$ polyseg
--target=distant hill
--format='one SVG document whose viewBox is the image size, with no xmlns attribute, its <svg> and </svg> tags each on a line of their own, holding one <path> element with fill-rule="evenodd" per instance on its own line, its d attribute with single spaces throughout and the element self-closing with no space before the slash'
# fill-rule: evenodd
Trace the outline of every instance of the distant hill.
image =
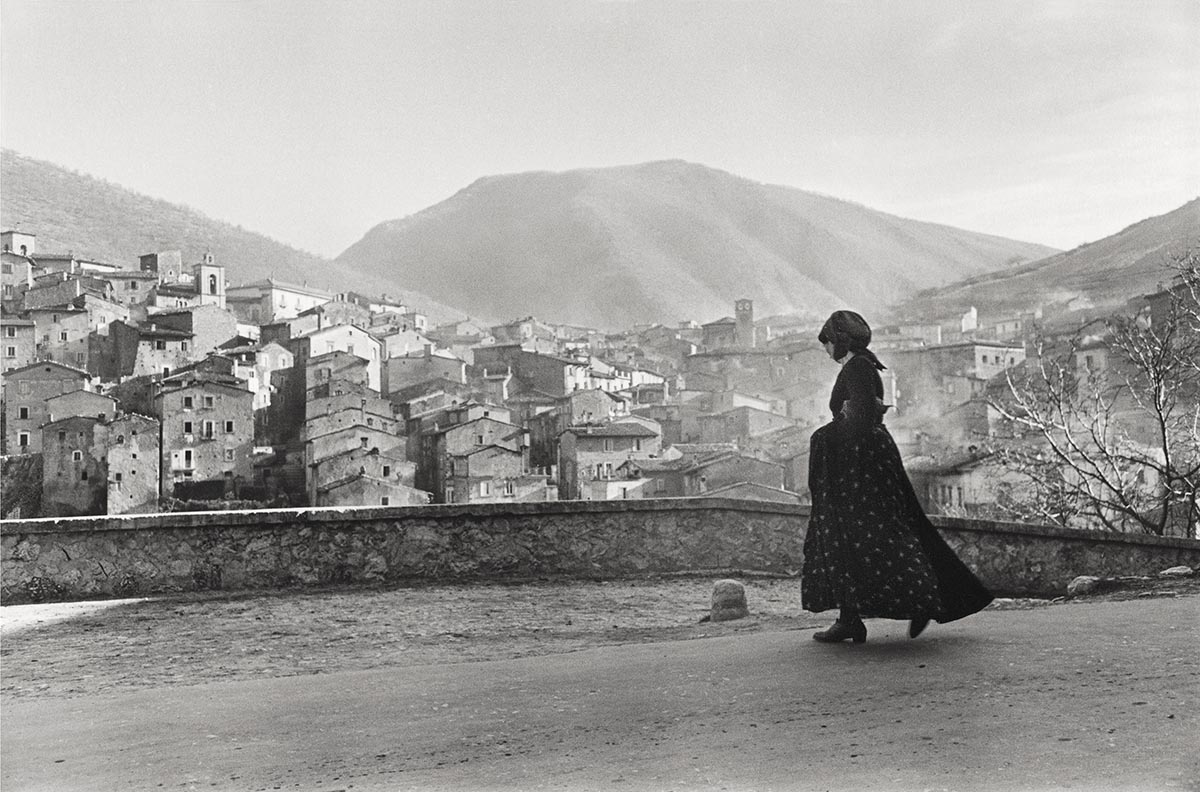
<svg viewBox="0 0 1200 792">
<path fill-rule="evenodd" d="M 1117 308 L 1130 298 L 1154 291 L 1170 274 L 1164 265 L 1172 255 L 1186 248 L 1200 246 L 1200 197 L 1169 213 L 1140 221 L 1104 239 L 1018 267 L 986 274 L 920 293 L 896 307 L 895 315 L 915 319 L 932 320 L 960 314 L 972 306 L 977 308 L 981 317 L 998 317 L 1081 298 L 1097 308 Z"/>
<path fill-rule="evenodd" d="M 482 178 L 445 201 L 412 216 L 380 224 L 335 260 L 350 272 L 380 274 L 476 315 L 507 317 L 532 314 L 544 319 L 613 329 L 640 322 L 709 321 L 731 313 L 735 298 L 752 298 L 758 315 L 781 313 L 819 316 L 834 308 L 850 306 L 872 314 L 918 290 L 1038 259 L 1055 252 L 1052 248 L 896 217 L 852 203 L 791 188 L 763 184 L 681 160 L 553 173 L 538 172 Z"/>
<path fill-rule="evenodd" d="M 349 289 L 375 294 L 386 293 L 404 300 L 440 321 L 464 317 L 462 312 L 404 288 L 389 279 L 359 273 L 350 283 L 325 259 L 228 223 L 215 220 L 187 207 L 142 195 L 111 183 L 6 150 L 0 152 L 0 225 L 36 234 L 38 251 L 60 253 L 73 252 L 79 256 L 136 269 L 139 255 L 164 250 L 182 250 L 185 264 L 198 261 L 210 250 L 218 263 L 225 265 L 231 285 L 269 277 L 337 291 Z"/>
</svg>

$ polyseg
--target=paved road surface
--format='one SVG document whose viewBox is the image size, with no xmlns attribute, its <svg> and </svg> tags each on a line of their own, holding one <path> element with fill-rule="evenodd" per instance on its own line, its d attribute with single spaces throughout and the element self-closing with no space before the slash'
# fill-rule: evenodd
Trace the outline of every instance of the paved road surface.
<svg viewBox="0 0 1200 792">
<path fill-rule="evenodd" d="M 44 698 L 10 696 L 3 704 L 1 784 L 5 792 L 24 790 L 196 789 L 201 790 L 875 790 L 1200 790 L 1200 598 L 1189 596 L 985 612 L 909 642 L 899 622 L 871 621 L 866 645 L 825 646 L 811 641 L 807 630 L 777 629 L 657 643 L 604 646 L 558 655 L 453 664 L 411 665 L 290 677 L 210 682 Z"/>
</svg>

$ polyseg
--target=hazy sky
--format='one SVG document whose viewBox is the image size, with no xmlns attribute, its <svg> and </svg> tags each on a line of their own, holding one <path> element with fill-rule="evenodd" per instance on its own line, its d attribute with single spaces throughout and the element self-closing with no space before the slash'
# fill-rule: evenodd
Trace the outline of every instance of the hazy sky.
<svg viewBox="0 0 1200 792">
<path fill-rule="evenodd" d="M 1114 233 L 1132 222 L 1171 210 L 1200 194 L 1200 3 L 1195 0 L 840 1 L 459 2 L 283 0 L 0 1 L 0 140 L 3 146 L 199 210 L 318 253 L 336 255 L 378 222 L 418 212 L 487 174 L 687 159 L 762 181 L 826 193 L 900 215 L 1067 248 Z"/>
</svg>

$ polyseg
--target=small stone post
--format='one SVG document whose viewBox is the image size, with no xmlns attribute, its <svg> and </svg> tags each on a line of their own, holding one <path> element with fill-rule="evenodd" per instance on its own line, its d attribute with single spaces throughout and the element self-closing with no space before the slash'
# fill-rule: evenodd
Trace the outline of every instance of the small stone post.
<svg viewBox="0 0 1200 792">
<path fill-rule="evenodd" d="M 724 579 L 716 582 L 713 589 L 710 621 L 714 622 L 739 619 L 749 616 L 744 586 L 739 581 L 731 579 Z"/>
</svg>

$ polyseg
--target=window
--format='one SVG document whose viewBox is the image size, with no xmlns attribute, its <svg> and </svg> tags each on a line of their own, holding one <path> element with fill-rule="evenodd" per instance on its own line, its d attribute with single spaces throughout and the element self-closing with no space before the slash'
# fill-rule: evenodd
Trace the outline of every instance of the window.
<svg viewBox="0 0 1200 792">
<path fill-rule="evenodd" d="M 76 363 L 81 365 L 85 363 L 85 353 L 81 352 L 76 352 Z"/>
<path fill-rule="evenodd" d="M 215 432 L 215 425 L 213 421 L 207 420 L 203 422 L 203 437 L 207 439 L 213 439 Z"/>
<path fill-rule="evenodd" d="M 186 352 L 189 348 L 189 344 L 188 341 L 184 340 L 185 341 L 181 341 L 181 350 Z"/>
<path fill-rule="evenodd" d="M 605 438 L 603 442 L 603 451 L 613 451 L 613 442 L 611 438 Z"/>
<path fill-rule="evenodd" d="M 18 413 L 18 419 L 29 419 L 29 408 L 24 406 L 19 408 Z"/>
<path fill-rule="evenodd" d="M 373 427 L 374 425 L 374 420 L 372 417 L 368 417 L 366 422 L 368 426 Z"/>
<path fill-rule="evenodd" d="M 475 436 L 475 445 L 484 445 L 484 435 L 479 434 Z"/>
<path fill-rule="evenodd" d="M 125 440 L 125 438 L 123 434 L 119 434 L 116 439 L 117 444 L 122 445 L 124 444 Z"/>
<path fill-rule="evenodd" d="M 235 430 L 235 424 L 233 420 L 226 420 L 224 423 L 224 432 L 231 435 Z"/>
<path fill-rule="evenodd" d="M 502 491 L 504 495 L 510 496 L 514 494 L 514 488 L 512 480 L 505 480 L 502 486 Z"/>
<path fill-rule="evenodd" d="M 369 443 L 369 438 L 364 436 L 360 438 L 362 448 L 367 448 Z"/>
<path fill-rule="evenodd" d="M 209 279 L 209 295 L 217 295 L 218 282 L 216 274 L 210 274 Z"/>
<path fill-rule="evenodd" d="M 5 327 L 5 332 L 6 336 L 13 339 L 16 335 L 15 327 L 11 326 Z"/>
<path fill-rule="evenodd" d="M 184 449 L 184 466 L 190 468 L 193 462 L 193 454 L 191 449 Z"/>
<path fill-rule="evenodd" d="M 212 408 L 214 405 L 214 396 L 207 395 L 203 397 L 204 408 Z"/>
<path fill-rule="evenodd" d="M 154 343 L 154 348 L 157 350 L 166 350 L 166 344 L 165 340 L 157 339 Z"/>
<path fill-rule="evenodd" d="M 386 506 L 390 505 L 390 498 L 387 496 L 382 496 L 381 501 L 381 505 Z"/>
<path fill-rule="evenodd" d="M 30 434 L 27 432 L 20 432 L 18 436 L 18 446 L 22 448 L 27 448 L 30 444 Z"/>
<path fill-rule="evenodd" d="M 633 442 L 634 446 L 634 450 L 638 451 L 642 451 L 642 438 L 635 438 Z"/>
<path fill-rule="evenodd" d="M 193 434 L 193 421 L 185 421 L 183 425 L 183 430 L 184 434 Z"/>
<path fill-rule="evenodd" d="M 479 495 L 485 497 L 490 496 L 491 492 L 491 482 L 484 481 L 479 483 Z"/>
<path fill-rule="evenodd" d="M 391 469 L 389 465 L 384 465 L 382 468 L 382 476 L 386 478 L 390 475 Z"/>
<path fill-rule="evenodd" d="M 604 468 L 604 477 L 607 479 L 611 479 L 613 475 L 613 467 L 612 463 L 605 463 Z"/>
<path fill-rule="evenodd" d="M 66 441 L 66 432 L 61 429 L 58 433 L 58 440 L 60 443 Z"/>
<path fill-rule="evenodd" d="M 82 452 L 79 450 L 74 450 L 72 453 L 72 461 L 82 461 Z"/>
<path fill-rule="evenodd" d="M 68 339 L 68 335 L 67 331 L 60 331 L 59 336 L 59 340 L 62 342 L 66 342 Z"/>
<path fill-rule="evenodd" d="M 19 380 L 19 393 L 23 395 L 30 393 L 30 382 L 27 380 Z"/>
<path fill-rule="evenodd" d="M 127 290 L 137 290 L 138 286 L 136 281 L 131 280 L 127 282 Z"/>
<path fill-rule="evenodd" d="M 114 472 L 114 483 L 116 484 L 116 488 L 120 490 L 123 479 L 123 476 L 121 472 Z"/>
<path fill-rule="evenodd" d="M 87 481 L 89 478 L 88 472 L 86 469 L 81 471 L 80 476 L 80 481 Z"/>
<path fill-rule="evenodd" d="M 183 399 L 183 405 L 184 409 L 192 409 L 194 405 L 194 397 L 190 396 L 184 396 Z"/>
</svg>

